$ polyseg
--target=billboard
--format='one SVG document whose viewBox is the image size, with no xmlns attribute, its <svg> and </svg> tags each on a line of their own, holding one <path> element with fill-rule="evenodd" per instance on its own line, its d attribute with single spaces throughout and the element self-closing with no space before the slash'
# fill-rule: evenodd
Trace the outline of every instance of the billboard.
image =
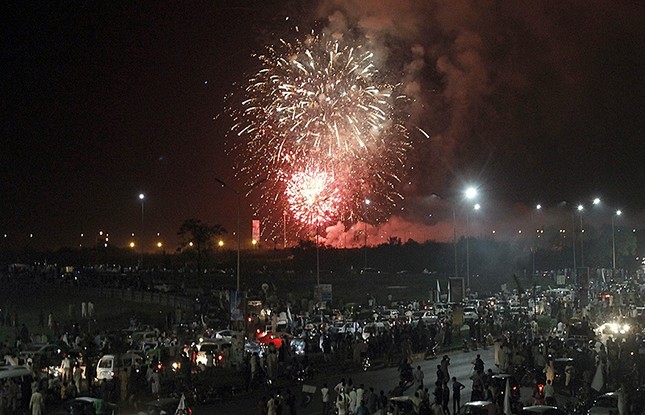
<svg viewBox="0 0 645 415">
<path fill-rule="evenodd" d="M 259 242 L 260 238 L 260 221 L 256 219 L 252 220 L 252 240 L 258 242 Z"/>
</svg>

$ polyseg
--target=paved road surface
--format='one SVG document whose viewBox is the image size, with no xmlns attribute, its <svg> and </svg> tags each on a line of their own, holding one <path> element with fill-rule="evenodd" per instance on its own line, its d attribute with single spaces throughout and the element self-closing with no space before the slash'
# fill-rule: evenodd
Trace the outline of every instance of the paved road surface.
<svg viewBox="0 0 645 415">
<path fill-rule="evenodd" d="M 295 385 L 291 387 L 292 393 L 296 394 L 298 405 L 298 414 L 317 415 L 322 414 L 322 407 L 319 389 L 325 381 L 330 389 L 340 381 L 341 377 L 352 379 L 354 385 L 364 384 L 366 388 L 373 387 L 377 393 L 383 389 L 386 394 L 395 387 L 399 380 L 399 371 L 394 367 L 364 372 L 360 371 L 349 373 L 339 373 L 325 376 L 321 375 L 306 383 L 316 387 L 316 393 L 312 402 L 306 407 L 299 407 L 302 398 L 301 385 Z M 451 364 L 449 368 L 450 377 L 454 376 L 465 385 L 466 389 L 462 391 L 462 402 L 467 401 L 470 396 L 472 382 L 469 378 L 473 369 L 472 363 L 477 354 L 481 354 L 486 370 L 490 367 L 495 371 L 493 353 L 493 347 L 486 350 L 480 350 L 466 353 L 460 350 L 449 353 Z M 193 414 L 198 415 L 214 414 L 223 415 L 258 414 L 257 405 L 259 400 L 262 396 L 264 391 L 257 390 L 245 395 L 238 396 L 230 401 L 201 406 L 194 409 Z M 421 366 L 428 389 L 432 393 L 436 376 L 436 370 L 441 358 L 441 354 L 438 359 L 414 362 L 412 367 Z M 409 388 L 405 394 L 413 394 L 413 388 Z"/>
</svg>

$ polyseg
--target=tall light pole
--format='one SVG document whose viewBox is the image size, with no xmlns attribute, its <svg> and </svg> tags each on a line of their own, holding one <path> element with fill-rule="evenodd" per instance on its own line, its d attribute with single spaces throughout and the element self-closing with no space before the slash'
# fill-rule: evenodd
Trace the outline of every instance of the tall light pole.
<svg viewBox="0 0 645 415">
<path fill-rule="evenodd" d="M 144 233 L 144 205 L 145 195 L 141 192 L 138 197 L 139 197 L 141 204 L 141 235 L 139 239 L 140 241 L 140 261 L 139 266 L 142 266 L 143 260 L 143 253 L 144 245 L 143 241 Z"/>
<path fill-rule="evenodd" d="M 535 230 L 535 232 L 533 241 L 532 254 L 532 277 L 535 277 L 536 270 L 535 261 L 535 253 L 537 249 L 537 241 L 539 236 L 538 235 L 539 230 L 535 227 L 535 222 L 534 218 L 535 218 L 534 212 L 532 212 L 532 225 Z M 541 204 L 537 204 L 535 208 L 535 211 L 539 212 L 542 208 Z"/>
<path fill-rule="evenodd" d="M 466 214 L 466 222 L 467 220 L 466 229 L 466 271 L 467 277 L 466 284 L 468 290 L 470 287 L 470 270 L 469 247 L 469 238 L 470 226 L 469 221 L 470 213 L 470 209 L 467 209 Z M 477 197 L 478 193 L 477 189 L 474 187 L 468 187 L 465 192 L 465 198 L 469 200 L 473 200 Z M 481 207 L 479 204 L 474 205 L 474 209 L 477 210 Z"/>
<path fill-rule="evenodd" d="M 616 257 L 615 236 L 615 219 L 616 217 L 621 215 L 622 211 L 621 210 L 617 210 L 614 215 L 613 214 L 611 218 L 612 234 L 612 277 L 614 273 L 615 275 L 616 265 Z"/>
<path fill-rule="evenodd" d="M 584 209 L 584 205 L 578 205 L 577 209 L 579 213 L 580 223 L 580 234 L 581 232 L 580 239 L 581 251 L 580 260 L 580 264 L 583 269 L 584 267 L 584 233 L 583 222 L 582 213 Z"/>
<path fill-rule="evenodd" d="M 367 224 L 366 220 L 367 214 L 367 207 L 371 204 L 371 200 L 369 199 L 365 199 L 365 214 L 363 219 L 364 221 L 364 269 L 366 269 L 368 264 L 367 257 Z"/>
<path fill-rule="evenodd" d="M 453 236 L 454 258 L 454 274 L 455 278 L 458 278 L 458 264 L 457 245 L 457 241 L 456 220 L 456 209 L 453 201 L 453 211 L 452 209 L 453 217 Z"/>
<path fill-rule="evenodd" d="M 240 250 L 241 246 L 240 237 L 240 217 L 241 195 L 237 190 L 229 186 L 222 180 L 218 178 L 215 178 L 215 181 L 221 184 L 221 186 L 227 188 L 233 192 L 236 196 L 237 200 L 236 207 L 236 245 L 237 243 L 236 252 L 236 291 L 240 291 Z"/>
<path fill-rule="evenodd" d="M 240 251 L 241 247 L 240 236 L 240 216 L 241 198 L 242 194 L 236 189 L 230 186 L 224 181 L 218 178 L 215 178 L 215 181 L 219 183 L 223 187 L 227 188 L 233 192 L 236 196 L 237 200 L 236 217 L 236 241 L 237 245 L 236 254 L 236 291 L 240 291 Z M 252 184 L 248 189 L 244 196 L 247 196 L 251 191 L 254 188 L 265 181 L 265 178 Z"/>
<path fill-rule="evenodd" d="M 470 210 L 467 210 L 466 218 L 467 220 L 467 234 L 468 234 L 466 238 L 466 262 L 467 284 L 467 288 L 470 288 L 470 260 L 469 255 L 470 221 L 469 222 L 470 215 Z M 478 210 L 482 207 L 481 206 L 480 204 L 476 204 L 473 206 L 473 210 Z"/>
</svg>

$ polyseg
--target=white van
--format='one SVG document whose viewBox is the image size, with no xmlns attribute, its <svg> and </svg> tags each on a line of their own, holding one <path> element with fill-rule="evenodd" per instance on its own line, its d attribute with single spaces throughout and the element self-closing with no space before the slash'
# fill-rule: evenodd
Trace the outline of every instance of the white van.
<svg viewBox="0 0 645 415">
<path fill-rule="evenodd" d="M 96 376 L 97 380 L 110 380 L 118 376 L 120 371 L 125 367 L 132 368 L 138 368 L 144 365 L 144 361 L 143 357 L 135 353 L 130 352 L 120 355 L 105 355 L 99 359 L 97 365 Z"/>
<path fill-rule="evenodd" d="M 12 365 L 10 366 L 0 366 L 0 381 L 4 381 L 6 379 L 12 379 L 20 383 L 26 382 L 31 383 L 33 379 L 30 369 L 25 366 L 17 365 Z"/>
</svg>

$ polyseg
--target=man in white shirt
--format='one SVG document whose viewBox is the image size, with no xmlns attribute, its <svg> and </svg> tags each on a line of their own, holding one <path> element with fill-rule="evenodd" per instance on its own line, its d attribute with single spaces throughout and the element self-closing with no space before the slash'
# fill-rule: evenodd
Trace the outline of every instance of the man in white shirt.
<svg viewBox="0 0 645 415">
<path fill-rule="evenodd" d="M 330 406 L 329 395 L 329 388 L 327 387 L 327 383 L 324 383 L 321 389 L 322 400 L 323 408 L 322 415 L 328 415 L 329 413 Z"/>
</svg>

